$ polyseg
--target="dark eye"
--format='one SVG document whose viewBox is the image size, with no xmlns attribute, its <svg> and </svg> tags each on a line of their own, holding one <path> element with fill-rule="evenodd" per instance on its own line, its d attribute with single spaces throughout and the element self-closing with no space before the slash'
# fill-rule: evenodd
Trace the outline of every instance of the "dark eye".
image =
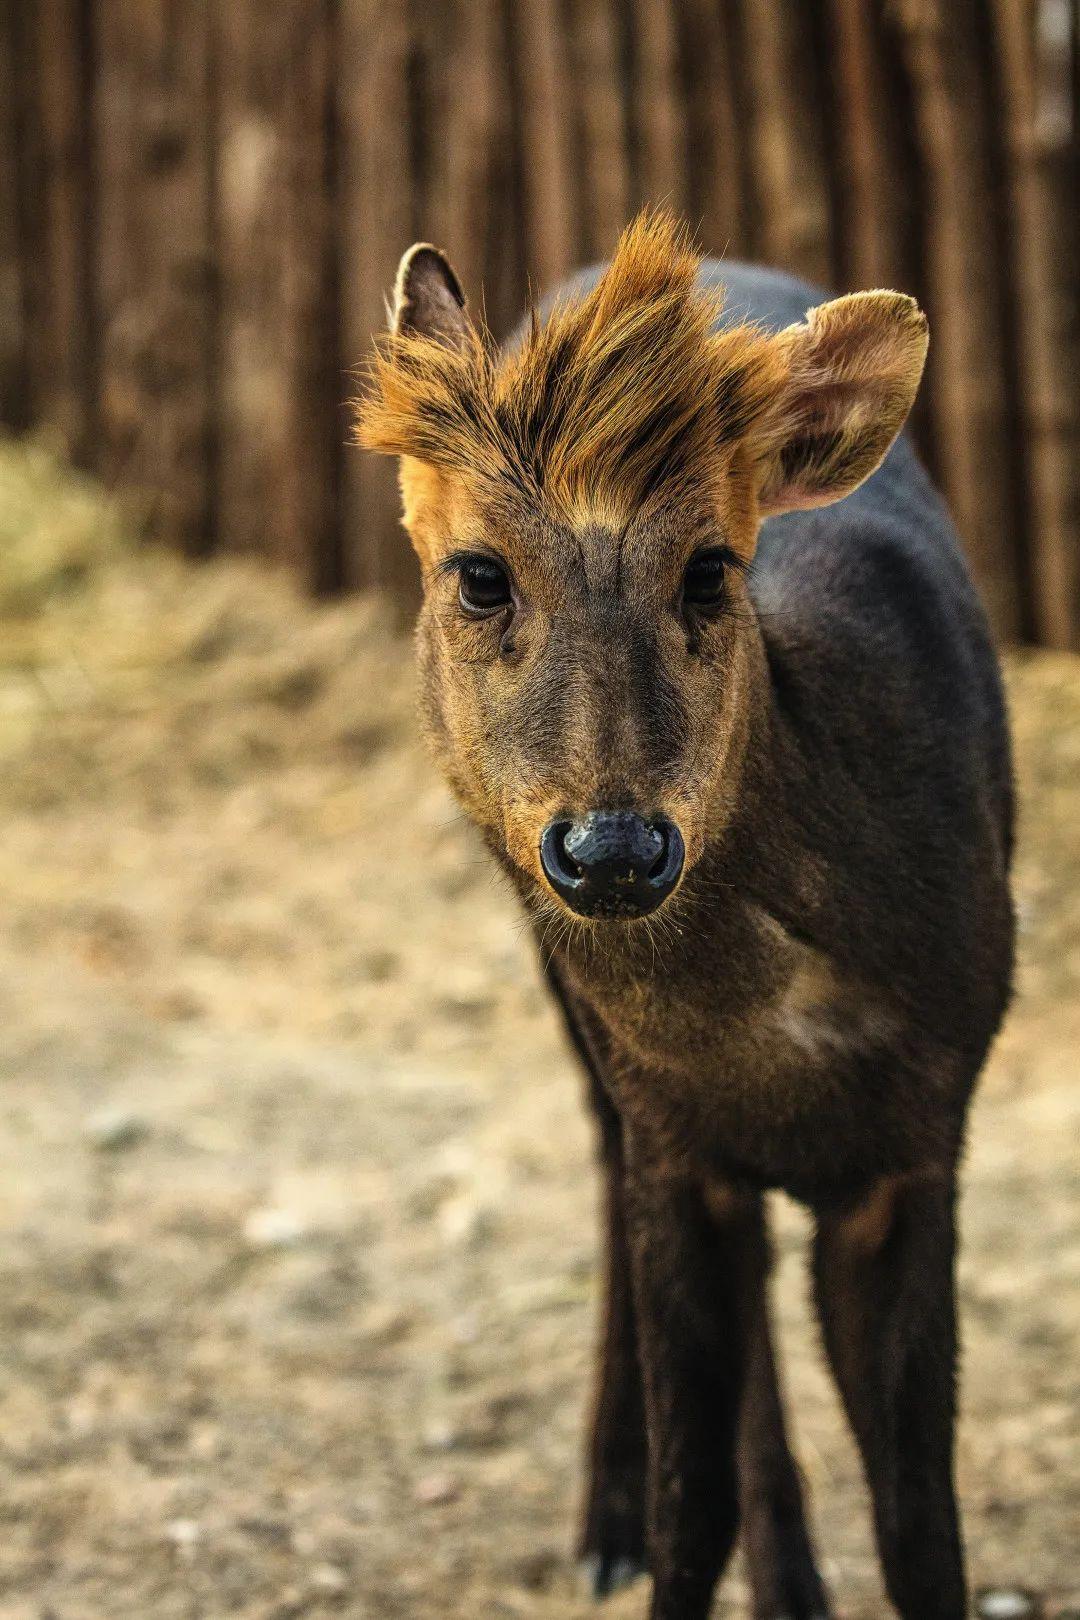
<svg viewBox="0 0 1080 1620">
<path fill-rule="evenodd" d="M 719 608 L 724 599 L 727 558 L 725 552 L 719 548 L 698 552 L 688 563 L 684 574 L 682 595 L 683 605 L 703 611 Z"/>
<path fill-rule="evenodd" d="M 463 559 L 459 565 L 459 601 L 466 612 L 476 615 L 488 615 L 511 603 L 512 597 L 509 579 L 502 565 L 487 557 L 475 556 Z"/>
</svg>

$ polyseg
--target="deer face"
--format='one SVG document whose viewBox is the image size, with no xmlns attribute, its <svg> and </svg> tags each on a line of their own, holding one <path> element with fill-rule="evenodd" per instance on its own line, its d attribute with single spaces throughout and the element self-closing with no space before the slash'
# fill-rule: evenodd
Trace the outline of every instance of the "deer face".
<svg viewBox="0 0 1080 1620">
<path fill-rule="evenodd" d="M 413 507 L 413 522 L 427 533 L 429 562 L 419 636 L 425 708 L 440 757 L 457 793 L 497 851 L 541 893 L 589 918 L 632 918 L 653 911 L 668 897 L 702 850 L 719 780 L 736 773 L 749 610 L 743 558 L 714 510 L 657 509 L 624 527 L 599 520 L 572 523 L 512 500 L 498 505 L 451 502 L 456 518 L 444 527 L 447 505 L 440 501 L 424 521 Z"/>
<path fill-rule="evenodd" d="M 581 303 L 558 310 L 511 355 L 497 358 L 469 322 L 458 282 L 443 256 L 425 245 L 409 250 L 399 272 L 393 333 L 361 412 L 361 441 L 400 456 L 406 525 L 422 562 L 425 596 L 418 629 L 425 715 L 440 761 L 464 806 L 529 899 L 594 920 L 634 920 L 663 906 L 731 816 L 748 744 L 751 677 L 760 642 L 746 577 L 763 515 L 840 498 L 881 462 L 907 414 L 926 352 L 925 322 L 909 298 L 871 293 L 820 306 L 803 325 L 771 338 L 751 327 L 715 331 L 717 305 L 696 289 L 697 260 L 672 222 L 653 216 L 630 229 L 605 277 Z"/>
</svg>

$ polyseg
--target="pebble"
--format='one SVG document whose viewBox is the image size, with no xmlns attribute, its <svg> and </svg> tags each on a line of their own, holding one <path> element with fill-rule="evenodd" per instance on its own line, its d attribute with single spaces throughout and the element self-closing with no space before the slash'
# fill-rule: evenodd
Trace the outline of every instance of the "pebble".
<svg viewBox="0 0 1080 1620">
<path fill-rule="evenodd" d="M 145 1119 L 133 1111 L 120 1108 L 110 1107 L 101 1110 L 88 1119 L 85 1126 L 85 1134 L 90 1143 L 100 1151 L 118 1151 L 132 1147 L 145 1138 L 149 1128 Z"/>
<path fill-rule="evenodd" d="M 451 1246 L 472 1250 L 482 1247 L 489 1242 L 493 1234 L 495 1222 L 492 1211 L 464 1195 L 443 1204 L 439 1214 L 439 1225 L 444 1241 Z"/>
<path fill-rule="evenodd" d="M 166 1536 L 180 1555 L 189 1560 L 193 1558 L 201 1532 L 198 1521 L 188 1518 L 178 1518 L 169 1522 L 165 1528 Z"/>
<path fill-rule="evenodd" d="M 428 1452 L 446 1452 L 454 1449 L 459 1444 L 459 1434 L 448 1421 L 436 1419 L 428 1423 L 423 1430 L 421 1441 L 424 1450 Z"/>
<path fill-rule="evenodd" d="M 252 1248 L 279 1249 L 295 1246 L 303 1237 L 305 1232 L 304 1223 L 296 1214 L 286 1209 L 269 1207 L 252 1211 L 245 1221 L 243 1230 L 245 1240 Z"/>
<path fill-rule="evenodd" d="M 349 1586 L 345 1572 L 339 1567 L 331 1563 L 320 1563 L 314 1567 L 310 1573 L 310 1584 L 313 1589 L 325 1595 L 343 1595 Z"/>
<path fill-rule="evenodd" d="M 976 1601 L 976 1613 L 980 1620 L 1036 1620 L 1041 1612 L 1039 1602 L 1032 1593 L 1020 1588 L 997 1588 L 984 1590 L 978 1594 Z"/>
<path fill-rule="evenodd" d="M 475 1344 L 480 1339 L 480 1321 L 475 1312 L 466 1312 L 453 1319 L 450 1325 L 450 1332 L 452 1340 L 456 1345 L 467 1346 Z"/>
<path fill-rule="evenodd" d="M 454 1501 L 459 1493 L 458 1483 L 452 1475 L 445 1473 L 432 1473 L 419 1478 L 414 1488 L 414 1499 L 419 1505 L 430 1506 L 442 1505 Z"/>
</svg>

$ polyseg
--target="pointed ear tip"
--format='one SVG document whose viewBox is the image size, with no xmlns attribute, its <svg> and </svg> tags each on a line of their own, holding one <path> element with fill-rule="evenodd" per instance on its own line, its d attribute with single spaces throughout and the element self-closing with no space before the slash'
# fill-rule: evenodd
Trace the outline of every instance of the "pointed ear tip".
<svg viewBox="0 0 1080 1620">
<path fill-rule="evenodd" d="M 914 296 L 891 289 L 876 288 L 844 295 L 811 308 L 806 315 L 806 325 L 821 332 L 837 332 L 862 328 L 868 332 L 874 327 L 890 326 L 896 334 L 906 341 L 922 344 L 924 351 L 929 342 L 929 321 Z"/>
<path fill-rule="evenodd" d="M 907 293 L 885 288 L 879 288 L 854 296 L 867 300 L 872 300 L 875 307 L 883 313 L 887 313 L 891 318 L 910 327 L 912 331 L 927 332 L 929 327 L 928 319 L 915 297 Z"/>
<path fill-rule="evenodd" d="M 410 279 L 418 274 L 422 275 L 427 270 L 433 270 L 464 308 L 465 296 L 459 279 L 446 252 L 429 242 L 419 240 L 405 250 L 399 262 L 396 279 L 396 292 L 401 295 Z"/>
<path fill-rule="evenodd" d="M 903 292 L 887 290 L 884 294 L 888 301 L 894 316 L 921 330 L 928 330 L 928 319 L 915 297 Z"/>
<path fill-rule="evenodd" d="M 446 254 L 432 243 L 422 240 L 415 242 L 404 251 L 399 262 L 401 267 L 409 267 L 422 255 L 429 256 L 441 265 L 449 264 Z"/>
</svg>

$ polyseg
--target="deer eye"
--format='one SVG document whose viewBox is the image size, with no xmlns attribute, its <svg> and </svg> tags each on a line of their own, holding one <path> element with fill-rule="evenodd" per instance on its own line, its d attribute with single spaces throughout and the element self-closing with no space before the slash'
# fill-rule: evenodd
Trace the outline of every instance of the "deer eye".
<svg viewBox="0 0 1080 1620">
<path fill-rule="evenodd" d="M 719 547 L 698 552 L 689 560 L 684 573 L 682 591 L 683 604 L 705 612 L 718 608 L 724 600 L 726 571 L 728 559 L 725 551 Z"/>
<path fill-rule="evenodd" d="M 464 611 L 473 615 L 489 615 L 512 602 L 510 581 L 504 567 L 489 557 L 476 555 L 463 558 L 459 564 L 459 601 Z"/>
</svg>

